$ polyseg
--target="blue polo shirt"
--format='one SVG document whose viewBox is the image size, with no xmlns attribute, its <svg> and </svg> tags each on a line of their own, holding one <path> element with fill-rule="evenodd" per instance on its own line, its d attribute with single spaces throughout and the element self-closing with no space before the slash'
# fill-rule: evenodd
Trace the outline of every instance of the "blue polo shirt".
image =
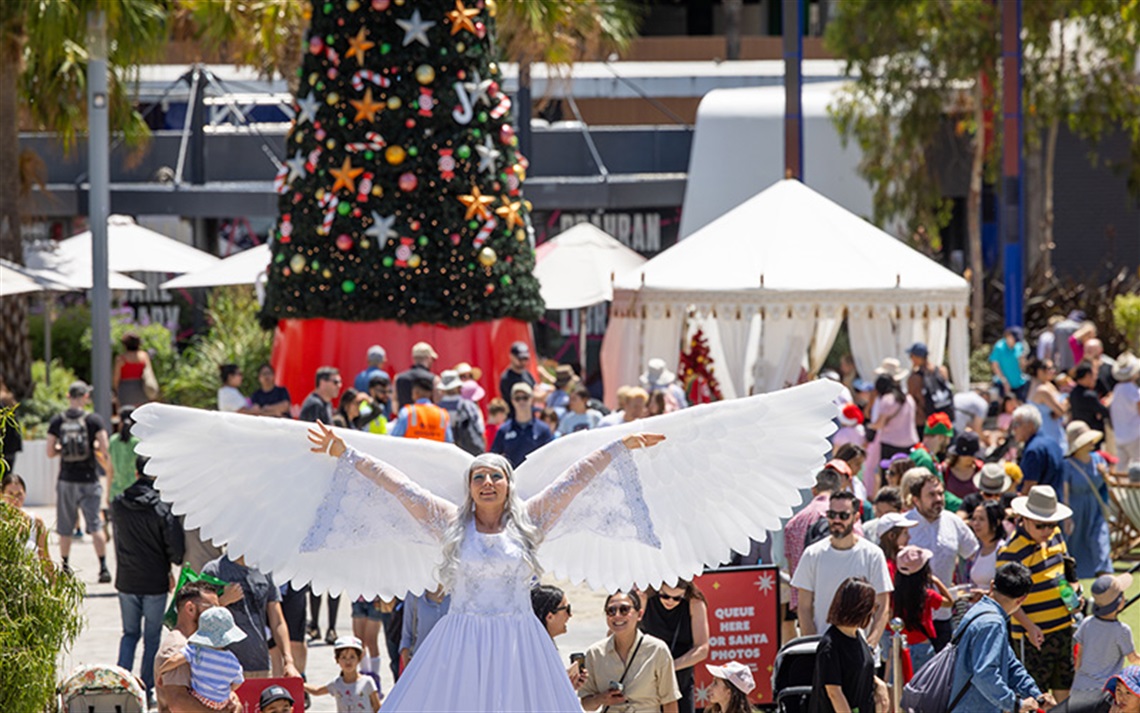
<svg viewBox="0 0 1140 713">
<path fill-rule="evenodd" d="M 1025 376 L 1022 372 L 1019 360 L 1025 353 L 1026 348 L 1024 342 L 1018 342 L 1011 348 L 1004 338 L 995 343 L 988 361 L 997 363 L 1001 372 L 1009 383 L 1011 389 L 1019 389 L 1026 381 Z"/>
<path fill-rule="evenodd" d="M 1032 436 L 1026 444 L 1020 460 L 1020 464 L 1025 480 L 1035 481 L 1040 485 L 1049 485 L 1060 495 L 1064 484 L 1063 465 L 1064 457 L 1060 447 L 1055 441 L 1043 435 L 1039 431 Z"/>
<path fill-rule="evenodd" d="M 533 419 L 525 423 L 518 423 L 512 419 L 508 419 L 499 429 L 491 448 L 490 452 L 505 456 L 511 463 L 513 467 L 518 467 L 530 453 L 553 440 L 553 435 L 546 423 Z"/>
</svg>

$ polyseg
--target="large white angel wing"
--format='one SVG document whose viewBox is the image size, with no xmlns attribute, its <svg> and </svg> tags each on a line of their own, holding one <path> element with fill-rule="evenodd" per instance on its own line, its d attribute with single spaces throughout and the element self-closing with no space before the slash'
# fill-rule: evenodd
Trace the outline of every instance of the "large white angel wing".
<svg viewBox="0 0 1140 713">
<path fill-rule="evenodd" d="M 630 459 L 618 458 L 573 500 L 549 532 L 538 553 L 543 567 L 561 577 L 609 591 L 633 585 L 651 586 L 693 576 L 730 558 L 732 550 L 748 552 L 749 539 L 763 540 L 768 530 L 778 529 L 801 499 L 800 489 L 812 486 L 815 472 L 823 463 L 837 410 L 833 402 L 841 387 L 827 380 L 764 395 L 704 405 L 619 426 L 579 432 L 557 440 L 529 455 L 516 472 L 521 496 L 534 496 L 583 456 L 632 432 L 652 432 L 666 435 L 664 443 L 631 453 L 636 473 L 628 472 Z"/>
<path fill-rule="evenodd" d="M 306 433 L 311 424 L 284 419 L 264 418 L 151 403 L 136 410 L 134 433 L 142 440 L 136 451 L 151 458 L 146 472 L 157 477 L 156 486 L 176 514 L 185 515 L 186 528 L 201 528 L 202 535 L 226 546 L 231 557 L 244 556 L 247 562 L 273 575 L 278 582 L 292 581 L 299 587 L 310 582 L 316 591 L 348 592 L 352 596 L 397 596 L 435 587 L 434 569 L 441 559 L 439 543 L 422 523 L 413 518 L 398 500 L 343 462 L 310 451 Z M 398 468 L 421 486 L 452 503 L 463 502 L 463 473 L 473 458 L 453 445 L 334 429 L 350 446 Z"/>
</svg>

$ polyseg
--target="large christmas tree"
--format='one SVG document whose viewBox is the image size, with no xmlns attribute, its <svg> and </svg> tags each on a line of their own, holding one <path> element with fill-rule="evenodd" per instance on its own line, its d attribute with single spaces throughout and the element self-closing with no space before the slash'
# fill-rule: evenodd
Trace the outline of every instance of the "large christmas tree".
<svg viewBox="0 0 1140 713">
<path fill-rule="evenodd" d="M 273 236 L 264 315 L 269 321 L 284 318 L 327 318 L 359 321 L 381 319 L 454 325 L 506 317 L 539 319 L 544 307 L 532 271 L 534 263 L 533 234 L 521 189 L 526 167 L 510 122 L 511 101 L 502 89 L 492 47 L 494 4 L 470 0 L 314 0 L 296 104 L 296 119 L 287 139 L 287 163 L 277 178 L 281 214 Z"/>
</svg>

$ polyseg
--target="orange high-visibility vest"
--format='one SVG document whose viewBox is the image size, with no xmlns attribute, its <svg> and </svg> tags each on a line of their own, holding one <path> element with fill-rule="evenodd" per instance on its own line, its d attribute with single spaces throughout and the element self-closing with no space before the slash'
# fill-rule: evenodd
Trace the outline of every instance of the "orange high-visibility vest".
<svg viewBox="0 0 1140 713">
<path fill-rule="evenodd" d="M 405 437 L 416 438 L 445 442 L 447 426 L 449 421 L 449 414 L 445 409 L 430 403 L 428 404 L 415 404 L 407 406 L 408 416 Z"/>
</svg>

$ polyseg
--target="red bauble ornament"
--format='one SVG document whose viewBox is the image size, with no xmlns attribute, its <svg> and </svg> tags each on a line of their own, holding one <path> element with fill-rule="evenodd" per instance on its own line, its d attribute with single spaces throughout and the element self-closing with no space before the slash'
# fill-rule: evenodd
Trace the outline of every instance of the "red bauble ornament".
<svg viewBox="0 0 1140 713">
<path fill-rule="evenodd" d="M 415 190 L 418 184 L 418 179 L 414 173 L 408 172 L 401 175 L 398 180 L 398 185 L 399 189 L 405 192 L 410 192 Z"/>
<path fill-rule="evenodd" d="M 353 240 L 348 234 L 342 234 L 336 238 L 335 244 L 338 249 L 344 252 L 351 250 L 353 246 Z"/>
<path fill-rule="evenodd" d="M 509 124 L 504 124 L 500 130 L 500 139 L 501 143 L 508 144 L 514 136 L 514 128 Z"/>
</svg>

